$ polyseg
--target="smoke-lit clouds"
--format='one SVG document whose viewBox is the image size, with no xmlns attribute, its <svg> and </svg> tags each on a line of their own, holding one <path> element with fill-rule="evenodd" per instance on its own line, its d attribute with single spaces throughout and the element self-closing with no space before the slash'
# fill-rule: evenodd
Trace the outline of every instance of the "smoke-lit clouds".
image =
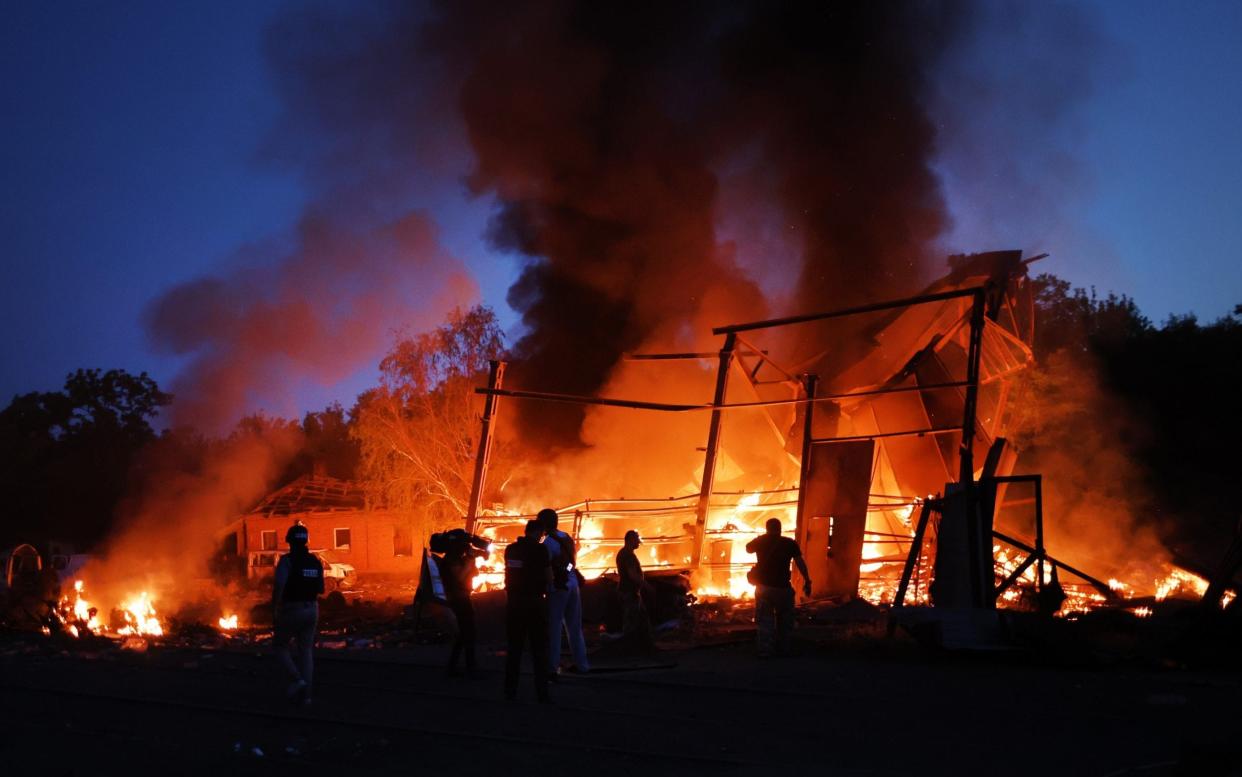
<svg viewBox="0 0 1242 777">
<path fill-rule="evenodd" d="M 394 326 L 434 326 L 452 307 L 467 304 L 476 294 L 473 282 L 463 266 L 438 245 L 435 227 L 421 214 L 411 213 L 400 220 L 368 231 L 354 231 L 330 217 L 307 216 L 298 227 L 294 248 L 274 260 L 242 265 L 230 273 L 196 280 L 172 288 L 148 308 L 145 319 L 154 347 L 189 358 L 189 362 L 173 383 L 173 423 L 186 423 L 219 432 L 246 410 L 281 401 L 300 379 L 331 384 L 379 358 Z"/>
<path fill-rule="evenodd" d="M 461 170 L 465 145 L 452 139 L 452 110 L 432 110 L 449 85 L 422 72 L 416 44 L 418 19 L 405 14 L 405 6 L 395 4 L 346 9 L 305 5 L 284 14 L 268 29 L 264 45 L 279 106 L 277 123 L 259 145 L 257 163 L 284 169 L 301 181 L 309 202 L 292 232 L 244 248 L 227 262 L 227 271 L 177 285 L 152 302 L 143 315 L 150 341 L 157 350 L 186 358 L 186 365 L 171 383 L 175 399 L 171 421 L 220 432 L 245 412 L 261 409 L 289 412 L 294 392 L 307 384 L 330 385 L 377 363 L 395 330 L 433 327 L 453 308 L 475 302 L 478 288 L 466 266 L 440 244 L 439 228 L 424 210 L 454 184 L 449 170 Z"/>
</svg>

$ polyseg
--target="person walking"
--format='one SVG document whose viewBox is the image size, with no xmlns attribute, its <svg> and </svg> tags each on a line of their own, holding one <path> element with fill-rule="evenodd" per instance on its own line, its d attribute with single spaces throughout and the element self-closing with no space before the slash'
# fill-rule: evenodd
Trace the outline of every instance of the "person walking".
<svg viewBox="0 0 1242 777">
<path fill-rule="evenodd" d="M 759 656 L 764 657 L 772 655 L 774 649 L 780 653 L 787 652 L 794 619 L 794 592 L 791 582 L 790 562 L 795 563 L 802 577 L 804 595 L 810 596 L 811 582 L 808 570 L 797 542 L 781 535 L 782 527 L 780 519 L 772 518 L 765 523 L 766 533 L 750 541 L 745 547 L 746 551 L 757 555 L 757 562 L 753 570 L 756 585 L 755 600 Z"/>
<path fill-rule="evenodd" d="M 618 593 L 621 603 L 623 617 L 622 638 L 627 649 L 649 653 L 655 645 L 643 596 L 651 587 L 645 579 L 641 564 L 635 552 L 642 543 L 639 533 L 633 529 L 625 533 L 623 547 L 616 555 L 616 566 L 619 578 Z"/>
<path fill-rule="evenodd" d="M 272 601 L 274 612 L 273 648 L 279 661 L 292 680 L 286 691 L 291 702 L 310 705 L 312 696 L 313 664 L 313 648 L 318 619 L 318 598 L 324 591 L 324 579 L 322 562 L 308 550 L 309 532 L 304 525 L 297 523 L 287 531 L 286 536 L 289 552 L 281 556 L 276 566 L 273 587 Z M 290 644 L 296 647 L 291 655 Z"/>
<path fill-rule="evenodd" d="M 583 673 L 590 672 L 582 626 L 582 612 L 580 586 L 582 578 L 576 567 L 576 546 L 572 537 L 558 528 L 559 517 L 555 509 L 545 508 L 539 512 L 537 518 L 547 535 L 545 542 L 552 566 L 553 579 L 548 592 L 548 652 L 550 677 L 554 680 L 559 670 L 561 654 L 562 634 L 567 633 L 573 661 L 572 671 Z"/>
<path fill-rule="evenodd" d="M 548 690 L 547 631 L 547 612 L 546 593 L 553 577 L 547 550 L 540 542 L 543 532 L 542 525 L 535 519 L 527 523 L 524 535 L 505 549 L 505 572 L 507 649 L 504 694 L 506 699 L 513 700 L 517 695 L 521 666 L 522 653 L 529 642 L 537 697 L 542 704 L 550 701 Z"/>
</svg>

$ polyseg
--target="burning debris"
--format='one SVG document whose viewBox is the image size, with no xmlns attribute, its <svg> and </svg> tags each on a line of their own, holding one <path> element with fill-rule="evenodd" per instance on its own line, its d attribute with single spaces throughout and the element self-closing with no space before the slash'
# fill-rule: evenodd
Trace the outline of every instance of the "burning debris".
<svg viewBox="0 0 1242 777">
<path fill-rule="evenodd" d="M 123 637 L 134 636 L 163 636 L 164 628 L 146 591 L 126 598 L 115 607 L 110 609 L 106 620 L 100 620 L 100 608 L 86 599 L 83 580 L 75 580 L 71 593 L 63 595 L 52 612 L 53 619 L 71 636 L 80 637 L 87 635 L 101 636 L 106 635 Z"/>
</svg>

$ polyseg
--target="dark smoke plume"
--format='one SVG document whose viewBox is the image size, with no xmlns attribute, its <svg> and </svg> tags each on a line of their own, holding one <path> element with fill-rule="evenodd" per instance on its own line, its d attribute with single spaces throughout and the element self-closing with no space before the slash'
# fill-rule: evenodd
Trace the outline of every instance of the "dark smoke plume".
<svg viewBox="0 0 1242 777">
<path fill-rule="evenodd" d="M 489 234 L 496 245 L 529 258 L 509 298 L 527 326 L 514 376 L 525 385 L 586 394 L 600 389 L 620 354 L 700 315 L 757 317 L 765 313 L 763 298 L 714 235 L 719 211 L 717 169 L 745 152 L 773 183 L 789 226 L 801 233 L 802 257 L 774 257 L 769 270 L 800 273 L 794 307 L 814 309 L 912 289 L 925 278 L 927 259 L 948 218 L 930 165 L 936 133 L 920 102 L 926 71 L 953 31 L 951 15 L 919 4 L 734 2 L 701 4 L 515 3 L 496 13 L 494 5 L 447 4 L 431 38 L 447 43 L 468 66 L 460 103 L 476 160 L 469 182 L 475 192 L 495 194 L 499 209 Z M 572 440 L 582 415 L 559 408 L 538 418 L 542 429 Z"/>
<path fill-rule="evenodd" d="M 510 381 L 528 388 L 590 394 L 604 386 L 622 352 L 640 347 L 711 347 L 708 325 L 777 312 L 801 312 L 911 292 L 936 273 L 950 219 L 935 171 L 943 117 L 932 118 L 928 105 L 946 103 L 939 71 L 967 37 L 981 34 L 978 9 L 968 4 L 861 2 L 804 3 L 739 0 L 705 3 L 628 3 L 528 0 L 500 4 L 464 1 L 414 5 L 403 3 L 291 8 L 269 31 L 267 45 L 286 118 L 268 151 L 347 203 L 370 202 L 391 222 L 403 217 L 414 201 L 463 185 L 496 208 L 486 234 L 494 247 L 519 258 L 522 270 L 508 297 L 524 322 Z M 522 405 L 524 426 L 551 443 L 575 444 L 583 415 L 575 408 Z M 778 232 L 781 238 L 750 243 L 790 247 L 777 255 L 739 257 L 739 245 L 720 238 L 749 230 Z M 798 279 L 777 298 L 765 298 L 766 274 Z"/>
</svg>

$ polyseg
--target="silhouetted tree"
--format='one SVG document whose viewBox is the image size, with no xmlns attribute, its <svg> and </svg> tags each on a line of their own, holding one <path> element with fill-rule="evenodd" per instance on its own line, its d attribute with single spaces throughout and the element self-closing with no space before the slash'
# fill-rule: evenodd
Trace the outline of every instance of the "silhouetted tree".
<svg viewBox="0 0 1242 777">
<path fill-rule="evenodd" d="M 110 526 L 116 506 L 126 490 L 131 466 L 138 451 L 156 438 L 150 422 L 171 399 L 145 372 L 135 376 L 121 370 L 79 370 L 69 375 L 61 392 L 38 392 L 17 396 L 0 414 L 0 488 L 5 496 L 1 532 L 6 543 L 23 538 L 39 542 L 56 538 L 87 546 L 101 538 Z"/>
<path fill-rule="evenodd" d="M 1048 274 L 1034 278 L 1037 314 L 1035 351 L 1038 363 L 1023 387 L 1037 398 L 1027 403 L 1018 395 L 1013 406 L 1028 414 L 1017 425 L 1026 432 L 1026 448 L 1036 456 L 1056 448 L 1078 461 L 1075 471 L 1061 474 L 1080 478 L 1084 488 L 1129 489 L 1134 497 L 1127 506 L 1138 511 L 1137 524 L 1156 528 L 1170 545 L 1209 565 L 1241 513 L 1232 486 L 1242 457 L 1236 443 L 1242 436 L 1242 413 L 1237 408 L 1237 386 L 1242 385 L 1242 305 L 1230 315 L 1205 326 L 1192 314 L 1169 317 L 1157 328 L 1129 297 L 1110 294 L 1103 298 Z M 1133 464 L 1124 478 L 1104 462 L 1119 456 Z M 1073 456 L 1076 445 L 1107 455 Z"/>
<path fill-rule="evenodd" d="M 361 476 L 370 492 L 393 509 L 409 514 L 421 533 L 458 521 L 467 508 L 479 428 L 478 417 L 482 403 L 473 388 L 486 381 L 489 360 L 502 357 L 504 349 L 503 335 L 491 309 L 478 305 L 466 312 L 456 311 L 444 325 L 430 332 L 399 339 L 381 363 L 381 385 L 359 397 L 352 432 L 361 445 Z M 506 467 L 504 448 L 493 450 L 493 473 L 503 472 Z"/>
</svg>

